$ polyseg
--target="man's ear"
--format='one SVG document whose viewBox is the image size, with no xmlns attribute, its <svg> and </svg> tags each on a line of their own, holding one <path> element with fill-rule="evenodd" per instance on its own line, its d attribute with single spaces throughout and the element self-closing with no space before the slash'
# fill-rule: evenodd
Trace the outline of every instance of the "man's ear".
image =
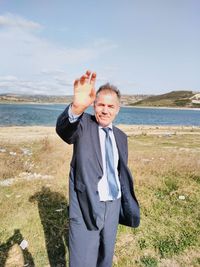
<svg viewBox="0 0 200 267">
<path fill-rule="evenodd" d="M 117 112 L 117 115 L 119 113 L 121 106 L 119 105 Z"/>
</svg>

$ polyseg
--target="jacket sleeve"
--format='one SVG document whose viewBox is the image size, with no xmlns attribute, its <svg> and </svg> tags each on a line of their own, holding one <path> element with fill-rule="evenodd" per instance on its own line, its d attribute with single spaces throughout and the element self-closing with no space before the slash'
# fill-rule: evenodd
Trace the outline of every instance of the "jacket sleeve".
<svg viewBox="0 0 200 267">
<path fill-rule="evenodd" d="M 56 127 L 56 132 L 60 137 L 62 139 L 69 144 L 73 144 L 78 136 L 80 131 L 81 125 L 81 119 L 82 115 L 78 118 L 76 122 L 71 123 L 69 119 L 69 113 L 68 115 L 69 105 L 60 115 L 57 120 Z"/>
</svg>

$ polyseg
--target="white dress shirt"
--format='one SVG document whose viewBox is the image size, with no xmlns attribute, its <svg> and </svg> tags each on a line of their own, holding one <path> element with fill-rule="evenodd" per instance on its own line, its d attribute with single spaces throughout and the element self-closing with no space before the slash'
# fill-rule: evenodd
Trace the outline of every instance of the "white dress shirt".
<svg viewBox="0 0 200 267">
<path fill-rule="evenodd" d="M 103 175 L 98 184 L 98 189 L 100 200 L 100 201 L 104 201 L 113 200 L 113 197 L 110 195 L 109 190 L 109 186 L 107 178 L 106 165 L 105 143 L 106 134 L 104 130 L 103 131 L 103 127 L 99 126 L 99 134 L 101 150 L 102 159 L 103 167 Z M 120 184 L 119 179 L 118 171 L 117 167 L 118 167 L 119 156 L 117 147 L 115 139 L 112 128 L 112 124 L 108 125 L 110 126 L 106 126 L 111 129 L 109 132 L 110 137 L 112 142 L 114 159 L 114 167 L 116 180 L 119 190 L 119 192 L 117 198 L 120 198 L 121 196 Z"/>
</svg>

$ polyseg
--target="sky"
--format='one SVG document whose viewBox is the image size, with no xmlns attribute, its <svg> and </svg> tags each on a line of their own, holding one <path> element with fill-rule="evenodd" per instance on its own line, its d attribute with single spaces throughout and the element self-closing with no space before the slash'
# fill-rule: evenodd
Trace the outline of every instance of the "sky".
<svg viewBox="0 0 200 267">
<path fill-rule="evenodd" d="M 8 93 L 58 95 L 73 95 L 73 81 L 78 78 L 88 70 L 95 71 L 97 75 L 96 90 L 101 85 L 108 82 L 118 87 L 122 94 L 163 94 L 171 91 L 184 90 L 200 91 L 200 0 L 194 0 L 81 0 L 0 0 L 0 94 Z"/>
</svg>

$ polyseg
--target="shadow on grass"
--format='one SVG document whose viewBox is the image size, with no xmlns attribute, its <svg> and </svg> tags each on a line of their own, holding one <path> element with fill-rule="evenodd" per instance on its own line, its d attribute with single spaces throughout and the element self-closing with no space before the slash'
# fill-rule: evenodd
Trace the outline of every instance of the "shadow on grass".
<svg viewBox="0 0 200 267">
<path fill-rule="evenodd" d="M 38 206 L 39 213 L 44 232 L 47 252 L 49 261 L 51 267 L 66 267 L 66 252 L 68 245 L 68 204 L 65 196 L 57 192 L 52 192 L 48 187 L 42 187 L 42 190 L 30 197 L 29 202 L 37 202 Z"/>
<path fill-rule="evenodd" d="M 0 267 L 4 267 L 6 263 L 10 249 L 16 244 L 20 245 L 20 244 L 24 239 L 19 229 L 15 229 L 17 230 L 14 230 L 14 234 L 4 243 L 0 244 Z M 34 267 L 35 265 L 31 254 L 26 247 L 25 249 L 21 249 L 23 255 L 24 265 L 25 266 Z"/>
</svg>

